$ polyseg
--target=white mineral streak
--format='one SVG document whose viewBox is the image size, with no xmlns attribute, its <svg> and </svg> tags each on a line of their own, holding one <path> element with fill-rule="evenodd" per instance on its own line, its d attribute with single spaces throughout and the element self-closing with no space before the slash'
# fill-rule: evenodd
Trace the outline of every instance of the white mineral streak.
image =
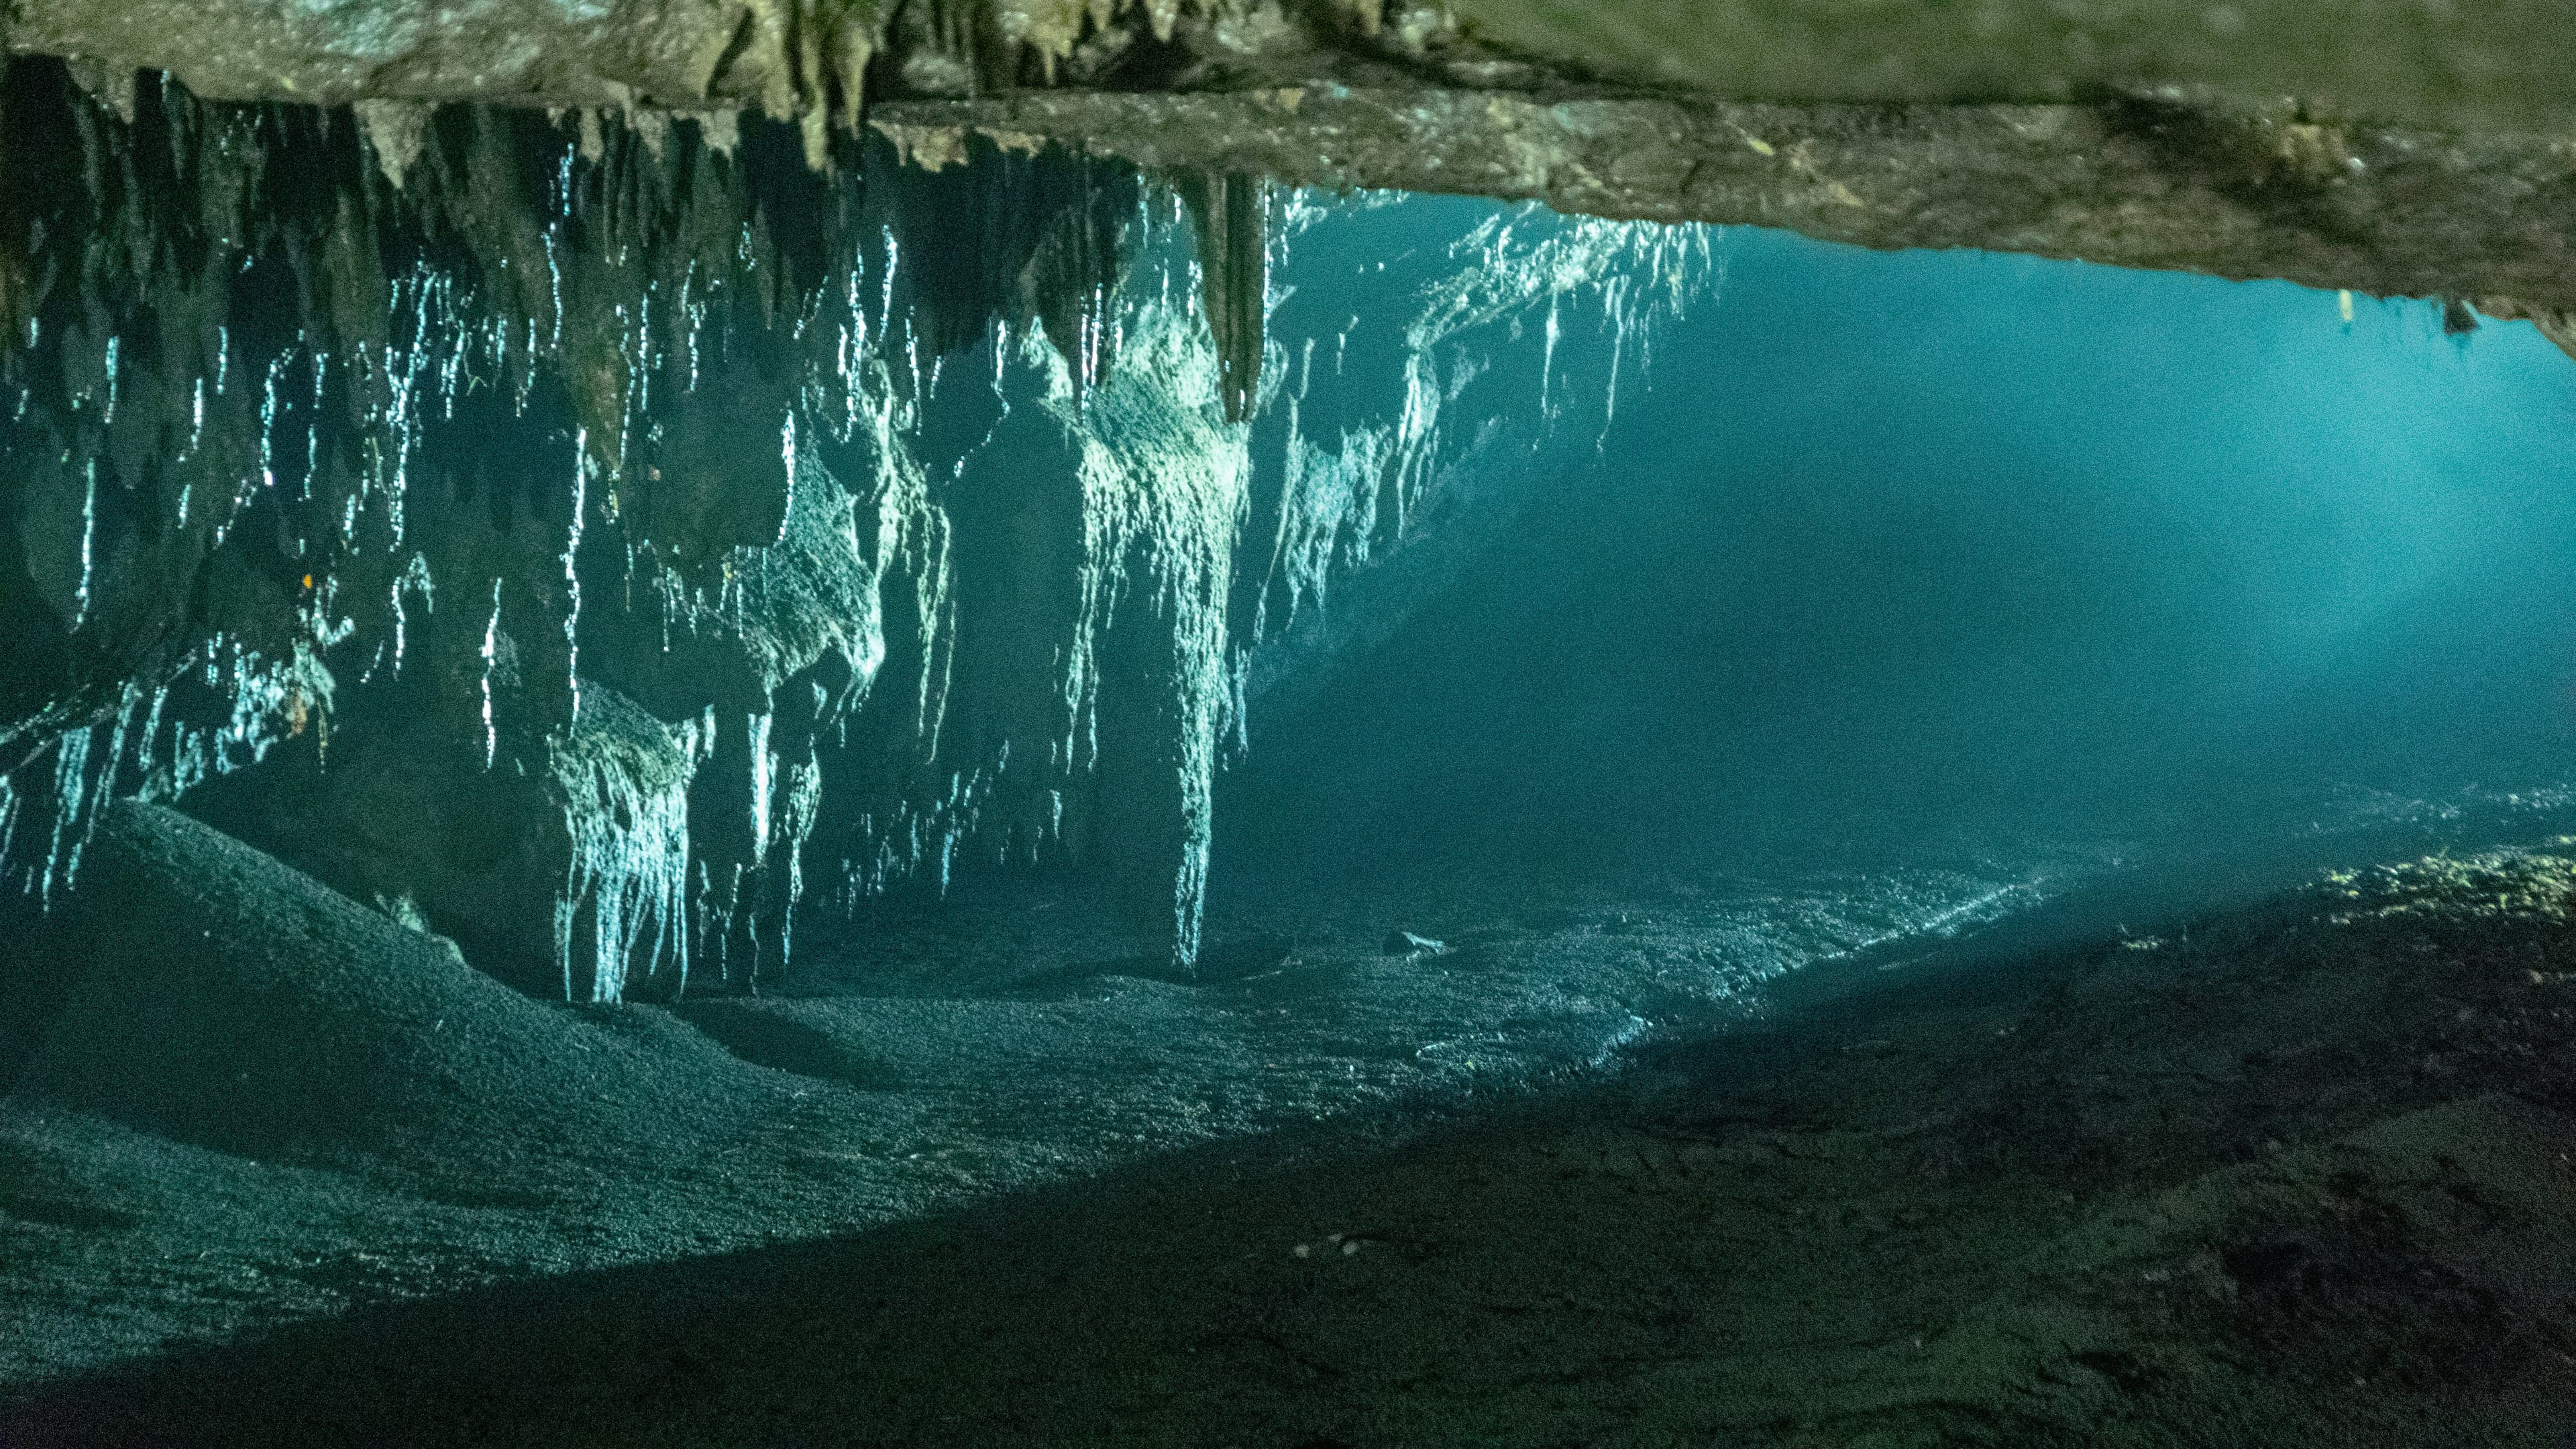
<svg viewBox="0 0 2576 1449">
<path fill-rule="evenodd" d="M 43 868 L 37 879 L 39 893 L 48 903 L 57 880 L 67 889 L 75 882 L 83 843 L 96 816 L 99 794 L 89 768 L 89 758 L 98 727 L 68 733 L 56 743 L 53 791 L 57 804 L 53 830 Z"/>
<path fill-rule="evenodd" d="M 482 663 L 480 678 L 480 712 L 485 744 L 485 766 L 488 771 L 497 761 L 498 740 L 494 706 L 493 678 L 500 647 L 499 621 L 501 609 L 503 580 L 497 578 L 493 581 L 491 610 L 478 653 Z"/>
<path fill-rule="evenodd" d="M 84 493 L 75 600 L 76 609 L 70 628 L 76 632 L 86 624 L 91 609 L 94 573 L 97 489 L 97 459 L 86 460 Z"/>
<path fill-rule="evenodd" d="M 566 677 L 573 716 L 578 720 L 580 708 L 579 645 L 578 632 L 582 603 L 582 592 L 577 563 L 585 520 L 589 463 L 587 432 L 576 430 L 570 517 L 565 551 L 561 555 L 566 602 L 563 629 L 566 646 Z"/>
<path fill-rule="evenodd" d="M 746 716 L 751 774 L 749 802 L 749 831 L 755 856 L 765 853 L 770 842 L 772 777 L 776 762 L 769 746 L 775 715 L 770 712 L 757 712 Z"/>
<path fill-rule="evenodd" d="M 11 777 L 7 775 L 0 775 L 0 880 L 5 880 L 5 873 L 21 812 L 21 798 Z"/>
<path fill-rule="evenodd" d="M 405 602 L 407 597 L 418 596 L 424 613 L 435 613 L 435 589 L 426 557 L 416 551 L 392 586 L 390 593 L 390 614 L 394 630 L 392 644 L 392 673 L 399 678 L 404 663 L 409 615 Z"/>
</svg>

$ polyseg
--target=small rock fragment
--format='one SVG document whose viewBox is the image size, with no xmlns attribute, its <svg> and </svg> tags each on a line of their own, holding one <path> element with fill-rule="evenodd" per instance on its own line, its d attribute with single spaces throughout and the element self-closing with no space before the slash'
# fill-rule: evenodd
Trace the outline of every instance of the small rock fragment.
<svg viewBox="0 0 2576 1449">
<path fill-rule="evenodd" d="M 1425 937 L 1409 931 L 1399 929 L 1391 932 L 1385 939 L 1382 949 L 1384 955 L 1412 957 L 1444 954 L 1448 949 L 1445 942 Z"/>
</svg>

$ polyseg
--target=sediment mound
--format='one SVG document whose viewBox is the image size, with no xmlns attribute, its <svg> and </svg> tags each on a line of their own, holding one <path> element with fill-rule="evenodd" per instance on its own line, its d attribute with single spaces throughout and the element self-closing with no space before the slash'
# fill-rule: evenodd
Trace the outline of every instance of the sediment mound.
<svg viewBox="0 0 2576 1449">
<path fill-rule="evenodd" d="M 448 943 L 337 894 L 273 858 L 165 807 L 127 802 L 107 810 L 87 851 L 80 888 L 17 924 L 4 971 L 26 1009 L 0 1054 L 22 1100 L 46 1102 L 226 1152 L 259 1157 L 486 1163 L 489 1171 L 521 1149 L 629 1150 L 638 1132 L 709 1129 L 769 1090 L 752 1071 L 659 1012 L 582 1012 L 536 1001 L 469 967 Z"/>
</svg>

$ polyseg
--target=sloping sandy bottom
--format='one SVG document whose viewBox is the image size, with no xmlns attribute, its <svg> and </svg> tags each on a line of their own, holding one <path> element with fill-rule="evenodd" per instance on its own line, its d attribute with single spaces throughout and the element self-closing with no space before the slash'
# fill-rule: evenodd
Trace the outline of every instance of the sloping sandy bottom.
<svg viewBox="0 0 2576 1449">
<path fill-rule="evenodd" d="M 0 1123 L 0 1444 L 711 1443 L 2561 1445 L 2576 1425 L 2576 866 L 2529 851 L 2359 872 L 2252 908 L 2024 960 L 1933 965 L 1729 1031 L 1632 1048 L 1629 1067 L 1441 1096 L 1387 1076 L 1382 1106 L 1288 1126 L 1299 1099 L 1249 1090 L 1219 1123 L 1191 1117 L 1188 1067 L 1155 1052 L 1150 973 L 1031 983 L 968 1031 L 935 1007 L 768 998 L 592 1014 L 544 1007 L 501 990 L 413 935 L 174 815 L 136 808 L 110 819 L 83 895 L 125 908 L 60 911 L 20 962 L 68 963 Z M 1291 973 L 1243 984 L 1231 1010 L 1296 1012 Z M 1094 1037 L 1076 1007 L 1130 994 L 1130 1039 Z M 1124 1072 L 1166 1076 L 1104 1107 L 1077 1088 Z M 1009 1130 L 956 1131 L 973 1111 L 1010 1117 Z"/>
</svg>

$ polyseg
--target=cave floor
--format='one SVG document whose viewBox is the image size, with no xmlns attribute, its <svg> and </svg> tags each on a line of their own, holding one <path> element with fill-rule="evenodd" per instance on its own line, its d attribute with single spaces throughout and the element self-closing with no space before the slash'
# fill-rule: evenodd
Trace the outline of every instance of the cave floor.
<svg viewBox="0 0 2576 1449">
<path fill-rule="evenodd" d="M 635 1009 L 609 1022 L 456 986 L 428 1008 L 467 1031 L 526 1009 L 565 1033 L 490 1060 L 626 1054 L 657 1086 L 588 1061 L 557 1137 L 515 1125 L 442 1128 L 444 1167 L 379 1134 L 361 1154 L 282 1130 L 271 1148 L 182 1114 L 22 1090 L 0 1120 L 0 1229 L 15 1387 L 0 1392 L 0 1444 L 713 1443 L 2563 1445 L 2576 1419 L 2576 864 L 2526 851 L 2351 873 L 2257 905 L 2005 961 L 1965 954 L 1711 1030 L 1632 1044 L 1623 1069 L 1527 1074 L 1508 1090 L 1387 1093 L 1381 1106 L 1239 1135 L 1180 1132 L 1115 1161 L 1067 1148 L 1050 1170 L 955 1166 L 974 1181 L 928 1190 L 918 1144 L 864 1138 L 865 1115 L 820 1084 L 846 1039 Z M 191 828 L 131 811 L 117 830 L 202 851 Z M 229 1324 L 223 1337 L 137 1354 L 180 1321 Z M 85 1352 L 51 1344 L 77 1322 L 93 1324 Z M 762 999 L 718 1014 L 822 1009 Z"/>
</svg>

